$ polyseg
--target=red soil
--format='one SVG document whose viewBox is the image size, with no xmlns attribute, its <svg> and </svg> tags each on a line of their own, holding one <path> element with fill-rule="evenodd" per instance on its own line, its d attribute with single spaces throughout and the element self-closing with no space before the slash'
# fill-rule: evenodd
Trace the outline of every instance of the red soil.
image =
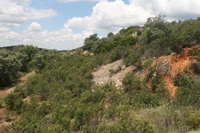
<svg viewBox="0 0 200 133">
<path fill-rule="evenodd" d="M 185 70 L 188 65 L 189 67 L 189 64 L 193 61 L 191 60 L 195 58 L 191 56 L 188 56 L 188 51 L 192 49 L 198 49 L 196 50 L 200 51 L 200 45 L 190 48 L 188 48 L 182 49 L 184 50 L 180 53 L 178 54 L 173 53 L 170 55 L 169 56 L 169 60 L 171 65 L 170 70 L 171 68 L 171 75 L 164 74 L 160 74 L 161 76 L 161 80 L 166 83 L 165 86 L 169 91 L 172 97 L 174 97 L 176 92 L 177 88 L 174 84 L 173 79 L 179 72 L 184 72 L 184 68 Z M 166 56 L 163 56 L 159 58 L 158 61 L 162 59 L 162 58 L 166 58 Z"/>
</svg>

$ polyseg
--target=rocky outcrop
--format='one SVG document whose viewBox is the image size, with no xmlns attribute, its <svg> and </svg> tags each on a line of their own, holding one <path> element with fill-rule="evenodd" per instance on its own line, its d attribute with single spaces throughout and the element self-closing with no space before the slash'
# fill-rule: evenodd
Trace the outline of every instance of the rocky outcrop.
<svg viewBox="0 0 200 133">
<path fill-rule="evenodd" d="M 103 66 L 96 70 L 92 73 L 93 75 L 93 81 L 98 85 L 102 85 L 110 82 L 115 83 L 116 87 L 118 87 L 122 86 L 122 80 L 128 72 L 130 72 L 137 68 L 133 66 L 126 67 L 126 66 L 121 58 L 121 60 L 120 60 L 118 60 L 114 62 Z"/>
<path fill-rule="evenodd" d="M 178 87 L 174 85 L 174 81 L 173 78 L 179 73 L 184 73 L 184 72 L 195 59 L 195 57 L 188 54 L 189 50 L 190 50 L 194 49 L 199 51 L 200 53 L 200 45 L 197 46 L 183 49 L 179 54 L 173 53 L 167 56 L 162 56 L 156 59 L 156 57 L 153 61 L 151 66 L 153 67 L 156 73 L 152 73 L 154 77 L 158 73 L 161 78 L 161 80 L 165 83 L 165 87 L 168 88 L 169 92 L 170 93 L 172 97 L 174 97 L 177 89 Z M 110 82 L 115 83 L 116 87 L 118 87 L 122 86 L 122 80 L 128 72 L 135 71 L 135 76 L 139 76 L 142 81 L 146 76 L 150 75 L 151 71 L 147 69 L 137 69 L 136 67 L 132 66 L 126 67 L 122 59 L 103 66 L 98 69 L 94 69 L 96 70 L 92 73 L 93 75 L 93 81 L 98 85 L 102 85 Z M 193 76 L 194 77 L 199 78 L 198 74 Z M 151 87 L 148 82 L 146 86 Z"/>
<path fill-rule="evenodd" d="M 172 97 L 175 96 L 175 95 L 177 88 L 174 84 L 173 82 L 173 78 L 179 73 L 183 73 L 192 62 L 195 58 L 193 56 L 189 56 L 188 52 L 190 51 L 188 50 L 196 49 L 200 51 L 200 46 L 196 46 L 191 48 L 186 48 L 182 50 L 179 54 L 173 53 L 171 55 L 167 56 L 162 56 L 156 60 L 155 66 L 156 68 L 157 73 L 161 76 L 161 80 L 165 83 L 166 89 L 167 87 Z"/>
</svg>

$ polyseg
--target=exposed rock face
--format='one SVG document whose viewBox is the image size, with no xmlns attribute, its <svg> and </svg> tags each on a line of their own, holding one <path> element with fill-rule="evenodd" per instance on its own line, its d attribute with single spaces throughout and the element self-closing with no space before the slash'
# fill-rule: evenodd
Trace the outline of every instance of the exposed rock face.
<svg viewBox="0 0 200 133">
<path fill-rule="evenodd" d="M 122 59 L 117 61 L 116 61 L 112 63 L 105 65 L 101 67 L 97 70 L 92 73 L 93 75 L 93 81 L 98 85 L 102 85 L 110 82 L 115 83 L 116 87 L 118 87 L 122 86 L 122 80 L 127 73 L 132 71 L 137 68 L 133 66 L 126 67 Z"/>
<path fill-rule="evenodd" d="M 159 74 L 172 76 L 171 67 L 171 63 L 169 58 L 171 58 L 169 56 L 165 56 L 163 57 L 158 59 L 156 66 L 156 71 L 160 73 Z"/>
<path fill-rule="evenodd" d="M 179 72 L 183 73 L 188 66 L 192 63 L 195 58 L 194 56 L 189 56 L 188 54 L 189 50 L 195 49 L 199 51 L 200 53 L 200 45 L 191 48 L 187 48 L 183 49 L 181 53 L 177 54 L 176 53 L 172 53 L 171 55 L 166 56 L 162 56 L 157 59 L 153 59 L 152 65 L 156 70 L 157 74 L 159 74 L 161 78 L 161 80 L 165 83 L 165 87 L 168 88 L 169 92 L 170 93 L 172 97 L 174 97 L 177 89 L 178 87 L 174 85 L 174 83 L 173 79 Z M 94 69 L 96 70 L 92 73 L 93 75 L 93 81 L 98 85 L 102 85 L 111 82 L 115 83 L 116 87 L 118 87 L 122 86 L 122 80 L 128 72 L 130 72 L 136 70 L 137 68 L 133 66 L 126 67 L 122 59 L 103 66 L 98 69 Z M 136 76 L 140 76 L 141 80 L 145 78 L 149 73 L 150 75 L 150 71 L 145 69 L 141 69 L 136 71 Z M 194 79 L 199 79 L 198 75 L 193 74 Z M 156 73 L 154 73 L 154 77 L 155 75 Z M 146 85 L 150 87 L 148 84 Z"/>
<path fill-rule="evenodd" d="M 178 54 L 174 53 L 168 56 L 162 56 L 156 60 L 155 66 L 156 68 L 157 73 L 161 76 L 161 80 L 166 83 L 166 89 L 167 87 L 172 97 L 174 97 L 176 92 L 177 88 L 178 87 L 174 86 L 173 79 L 179 72 L 184 72 L 184 69 L 189 66 L 192 61 L 193 61 L 194 57 L 188 55 L 189 50 L 194 49 L 196 49 L 200 51 L 200 46 L 196 46 L 191 48 L 186 48 L 182 50 L 182 52 Z"/>
</svg>

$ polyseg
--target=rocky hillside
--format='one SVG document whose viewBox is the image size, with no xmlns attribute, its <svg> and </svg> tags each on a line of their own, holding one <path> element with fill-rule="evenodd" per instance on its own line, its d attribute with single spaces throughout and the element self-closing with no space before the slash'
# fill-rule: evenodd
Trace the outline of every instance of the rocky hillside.
<svg viewBox="0 0 200 133">
<path fill-rule="evenodd" d="M 173 132 L 182 133 L 193 131 L 199 132 L 200 128 L 200 33 L 200 18 L 193 20 L 189 20 L 174 22 L 166 22 L 160 15 L 159 17 L 149 18 L 147 22 L 144 26 L 132 26 L 121 30 L 115 34 L 111 32 L 105 37 L 99 37 L 94 34 L 85 39 L 84 46 L 70 51 L 42 50 L 34 50 L 34 47 L 18 49 L 23 53 L 19 54 L 12 51 L 0 50 L 2 54 L 0 60 L 0 65 L 1 73 L 7 72 L 0 80 L 5 82 L 2 86 L 8 85 L 7 78 L 12 82 L 16 82 L 12 78 L 16 78 L 20 70 L 35 69 L 35 74 L 29 77 L 25 83 L 20 86 L 16 87 L 14 91 L 5 96 L 5 98 L 0 98 L 0 108 L 6 116 L 1 116 L 1 120 L 11 120 L 9 125 L 4 126 L 0 132 L 44 132 L 48 133 L 55 132 L 64 133 L 68 132 L 75 133 L 132 133 L 169 133 Z M 7 66 L 9 65 L 11 69 L 18 65 L 20 69 L 15 69 L 15 75 L 11 74 Z M 20 116 L 16 121 L 12 121 L 13 115 Z M 23 61 L 21 57 L 25 58 L 31 56 L 28 60 Z M 16 65 L 15 60 L 20 60 Z M 28 61 L 28 65 L 23 67 Z"/>
<path fill-rule="evenodd" d="M 128 72 L 130 72 L 136 69 L 136 67 L 132 66 L 126 67 L 126 66 L 123 61 L 122 59 L 109 64 L 101 66 L 100 68 L 96 68 L 94 72 L 92 73 L 93 75 L 93 81 L 98 85 L 106 85 L 104 84 L 109 83 L 111 82 L 115 84 L 117 88 L 122 86 L 122 80 Z"/>
<path fill-rule="evenodd" d="M 200 78 L 199 74 L 196 71 L 197 68 L 192 67 L 192 65 L 194 65 L 196 61 L 196 56 L 191 53 L 193 51 L 200 52 L 200 45 L 199 45 L 189 48 L 184 48 L 179 54 L 173 53 L 167 56 L 162 56 L 158 58 L 153 60 L 151 66 L 147 66 L 150 67 L 155 68 L 154 77 L 157 73 L 159 75 L 166 88 L 168 88 L 169 91 L 171 96 L 174 97 L 178 87 L 174 85 L 174 79 L 177 75 L 178 74 L 183 73 L 181 74 L 187 75 L 188 73 L 192 74 L 192 78 L 196 79 Z M 145 76 L 150 75 L 151 71 L 144 69 L 142 70 L 133 65 L 127 67 L 124 63 L 123 59 L 122 59 L 115 61 L 115 62 L 104 65 L 99 68 L 95 68 L 93 72 L 92 71 L 93 77 L 93 81 L 98 85 L 104 85 L 111 82 L 115 84 L 116 87 L 122 87 L 122 80 L 128 72 L 131 72 L 136 71 L 135 75 L 143 77 L 140 79 L 144 79 Z"/>
<path fill-rule="evenodd" d="M 197 45 L 197 46 L 190 48 L 184 48 L 179 54 L 173 53 L 167 56 L 163 56 L 159 57 L 156 61 L 156 65 L 155 66 L 157 71 L 161 77 L 162 81 L 165 82 L 165 85 L 168 89 L 171 95 L 172 96 L 174 97 L 177 90 L 177 86 L 174 85 L 174 81 L 173 80 L 177 75 L 178 74 L 182 73 L 185 75 L 186 75 L 190 73 L 192 78 L 196 79 L 200 78 L 199 76 L 199 72 L 197 72 L 199 68 L 196 68 L 192 65 L 195 65 L 196 61 L 196 56 L 192 54 L 193 51 L 198 52 L 200 52 L 200 45 Z"/>
</svg>

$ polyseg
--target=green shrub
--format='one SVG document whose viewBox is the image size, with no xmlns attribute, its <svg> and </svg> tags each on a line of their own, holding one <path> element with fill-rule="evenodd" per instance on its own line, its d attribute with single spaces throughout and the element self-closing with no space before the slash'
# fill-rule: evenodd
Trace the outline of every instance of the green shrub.
<svg viewBox="0 0 200 133">
<path fill-rule="evenodd" d="M 155 95 L 148 92 L 142 91 L 140 91 L 136 93 L 133 99 L 138 103 L 138 105 L 142 107 L 143 106 L 148 106 L 152 107 L 151 106 L 155 107 L 156 106 L 161 105 L 162 99 L 160 98 L 158 99 Z"/>
<path fill-rule="evenodd" d="M 146 60 L 142 66 L 143 69 L 146 69 L 151 70 L 152 68 L 151 63 L 152 65 L 153 60 L 149 59 L 147 60 Z"/>
<path fill-rule="evenodd" d="M 196 58 L 196 59 L 200 64 L 200 53 Z"/>
<path fill-rule="evenodd" d="M 200 112 L 192 111 L 194 110 L 185 110 L 187 111 L 183 111 L 178 118 L 178 122 L 181 123 L 182 123 L 186 126 L 185 128 L 190 130 L 193 129 L 195 130 L 200 128 Z"/>
<path fill-rule="evenodd" d="M 115 49 L 111 51 L 110 58 L 113 63 L 115 61 L 121 59 L 122 55 L 122 49 L 120 47 L 116 47 Z"/>
<path fill-rule="evenodd" d="M 109 72 L 109 76 L 112 77 L 115 73 L 116 72 L 112 69 L 110 69 Z"/>
<path fill-rule="evenodd" d="M 12 82 L 16 81 L 18 75 L 17 75 L 19 70 L 20 71 L 24 64 L 24 60 L 26 60 L 27 56 L 20 53 L 11 52 L 3 49 L 0 49 L 0 87 L 5 86 L 12 83 Z"/>
<path fill-rule="evenodd" d="M 12 110 L 17 111 L 19 114 L 21 112 L 21 108 L 23 104 L 22 98 L 24 97 L 20 94 L 22 93 L 11 93 L 6 96 L 4 101 L 6 105 L 6 108 Z"/>
<path fill-rule="evenodd" d="M 200 74 L 200 64 L 195 62 L 192 62 L 191 64 L 190 62 L 189 69 L 193 70 L 196 74 Z"/>
<path fill-rule="evenodd" d="M 89 35 L 91 36 L 85 39 L 83 49 L 86 50 L 90 50 L 93 46 L 95 42 L 96 41 L 100 38 L 97 37 L 97 34 L 92 34 L 94 35 Z"/>
<path fill-rule="evenodd" d="M 192 79 L 187 78 L 187 77 L 182 74 L 179 73 L 179 75 L 178 73 L 174 79 L 174 82 L 176 86 L 182 86 L 191 85 L 193 83 Z"/>
<path fill-rule="evenodd" d="M 3 108 L 3 100 L 4 99 L 0 98 L 0 108 Z"/>
<path fill-rule="evenodd" d="M 200 108 L 200 81 L 195 81 L 190 78 L 188 78 L 184 76 L 179 74 L 179 76 L 178 74 L 174 81 L 176 86 L 177 85 L 180 87 L 177 90 L 174 100 L 174 102 L 176 105 L 183 106 L 195 106 L 196 108 Z"/>
<path fill-rule="evenodd" d="M 126 66 L 128 66 L 133 65 L 137 67 L 141 67 L 141 57 L 140 50 L 137 48 L 133 50 L 134 49 L 132 49 L 128 51 L 126 51 L 125 56 L 125 62 Z"/>
<path fill-rule="evenodd" d="M 136 39 L 134 37 L 130 36 L 127 36 L 121 39 L 116 42 L 118 44 L 116 45 L 128 46 L 132 45 L 136 43 Z"/>
<path fill-rule="evenodd" d="M 118 123 L 114 123 L 108 124 L 104 122 L 103 122 L 99 124 L 97 128 L 97 133 L 118 133 L 122 132 L 122 130 L 119 124 Z"/>
<path fill-rule="evenodd" d="M 97 53 L 104 53 L 108 51 L 112 50 L 113 46 L 114 48 L 113 44 L 104 44 L 102 45 L 98 48 Z"/>
<path fill-rule="evenodd" d="M 121 131 L 126 132 L 131 132 L 146 133 L 152 133 L 154 132 L 154 128 L 153 125 L 151 125 L 147 119 L 142 119 L 137 116 L 133 111 L 128 111 L 130 112 L 121 112 L 120 115 L 119 122 L 123 130 Z"/>
<path fill-rule="evenodd" d="M 166 106 L 161 106 L 156 109 L 157 110 L 152 110 L 149 115 L 148 118 L 150 119 L 151 125 L 152 123 L 155 127 L 155 131 L 160 133 L 175 132 L 185 131 L 185 128 L 180 126 L 183 126 L 181 125 L 182 123 L 177 124 L 179 115 L 179 111 L 178 110 L 177 111 L 175 106 L 168 105 Z"/>
<path fill-rule="evenodd" d="M 51 133 L 49 132 L 53 133 L 62 132 L 63 131 L 62 126 L 54 124 L 51 124 L 46 127 L 45 128 L 43 131 L 45 132 L 43 133 Z"/>
<path fill-rule="evenodd" d="M 192 49 L 188 51 L 188 55 L 191 56 L 196 56 L 200 54 L 198 50 L 196 49 Z"/>
<path fill-rule="evenodd" d="M 169 49 L 165 50 L 164 54 L 165 52 L 165 55 L 170 55 L 172 53 L 171 49 L 167 48 Z"/>
<path fill-rule="evenodd" d="M 140 77 L 134 77 L 134 74 L 132 73 L 127 73 L 125 77 L 123 78 L 122 82 L 124 87 L 124 91 L 130 93 L 132 93 L 138 90 L 141 90 L 142 89 L 142 85 L 140 79 Z"/>
</svg>

